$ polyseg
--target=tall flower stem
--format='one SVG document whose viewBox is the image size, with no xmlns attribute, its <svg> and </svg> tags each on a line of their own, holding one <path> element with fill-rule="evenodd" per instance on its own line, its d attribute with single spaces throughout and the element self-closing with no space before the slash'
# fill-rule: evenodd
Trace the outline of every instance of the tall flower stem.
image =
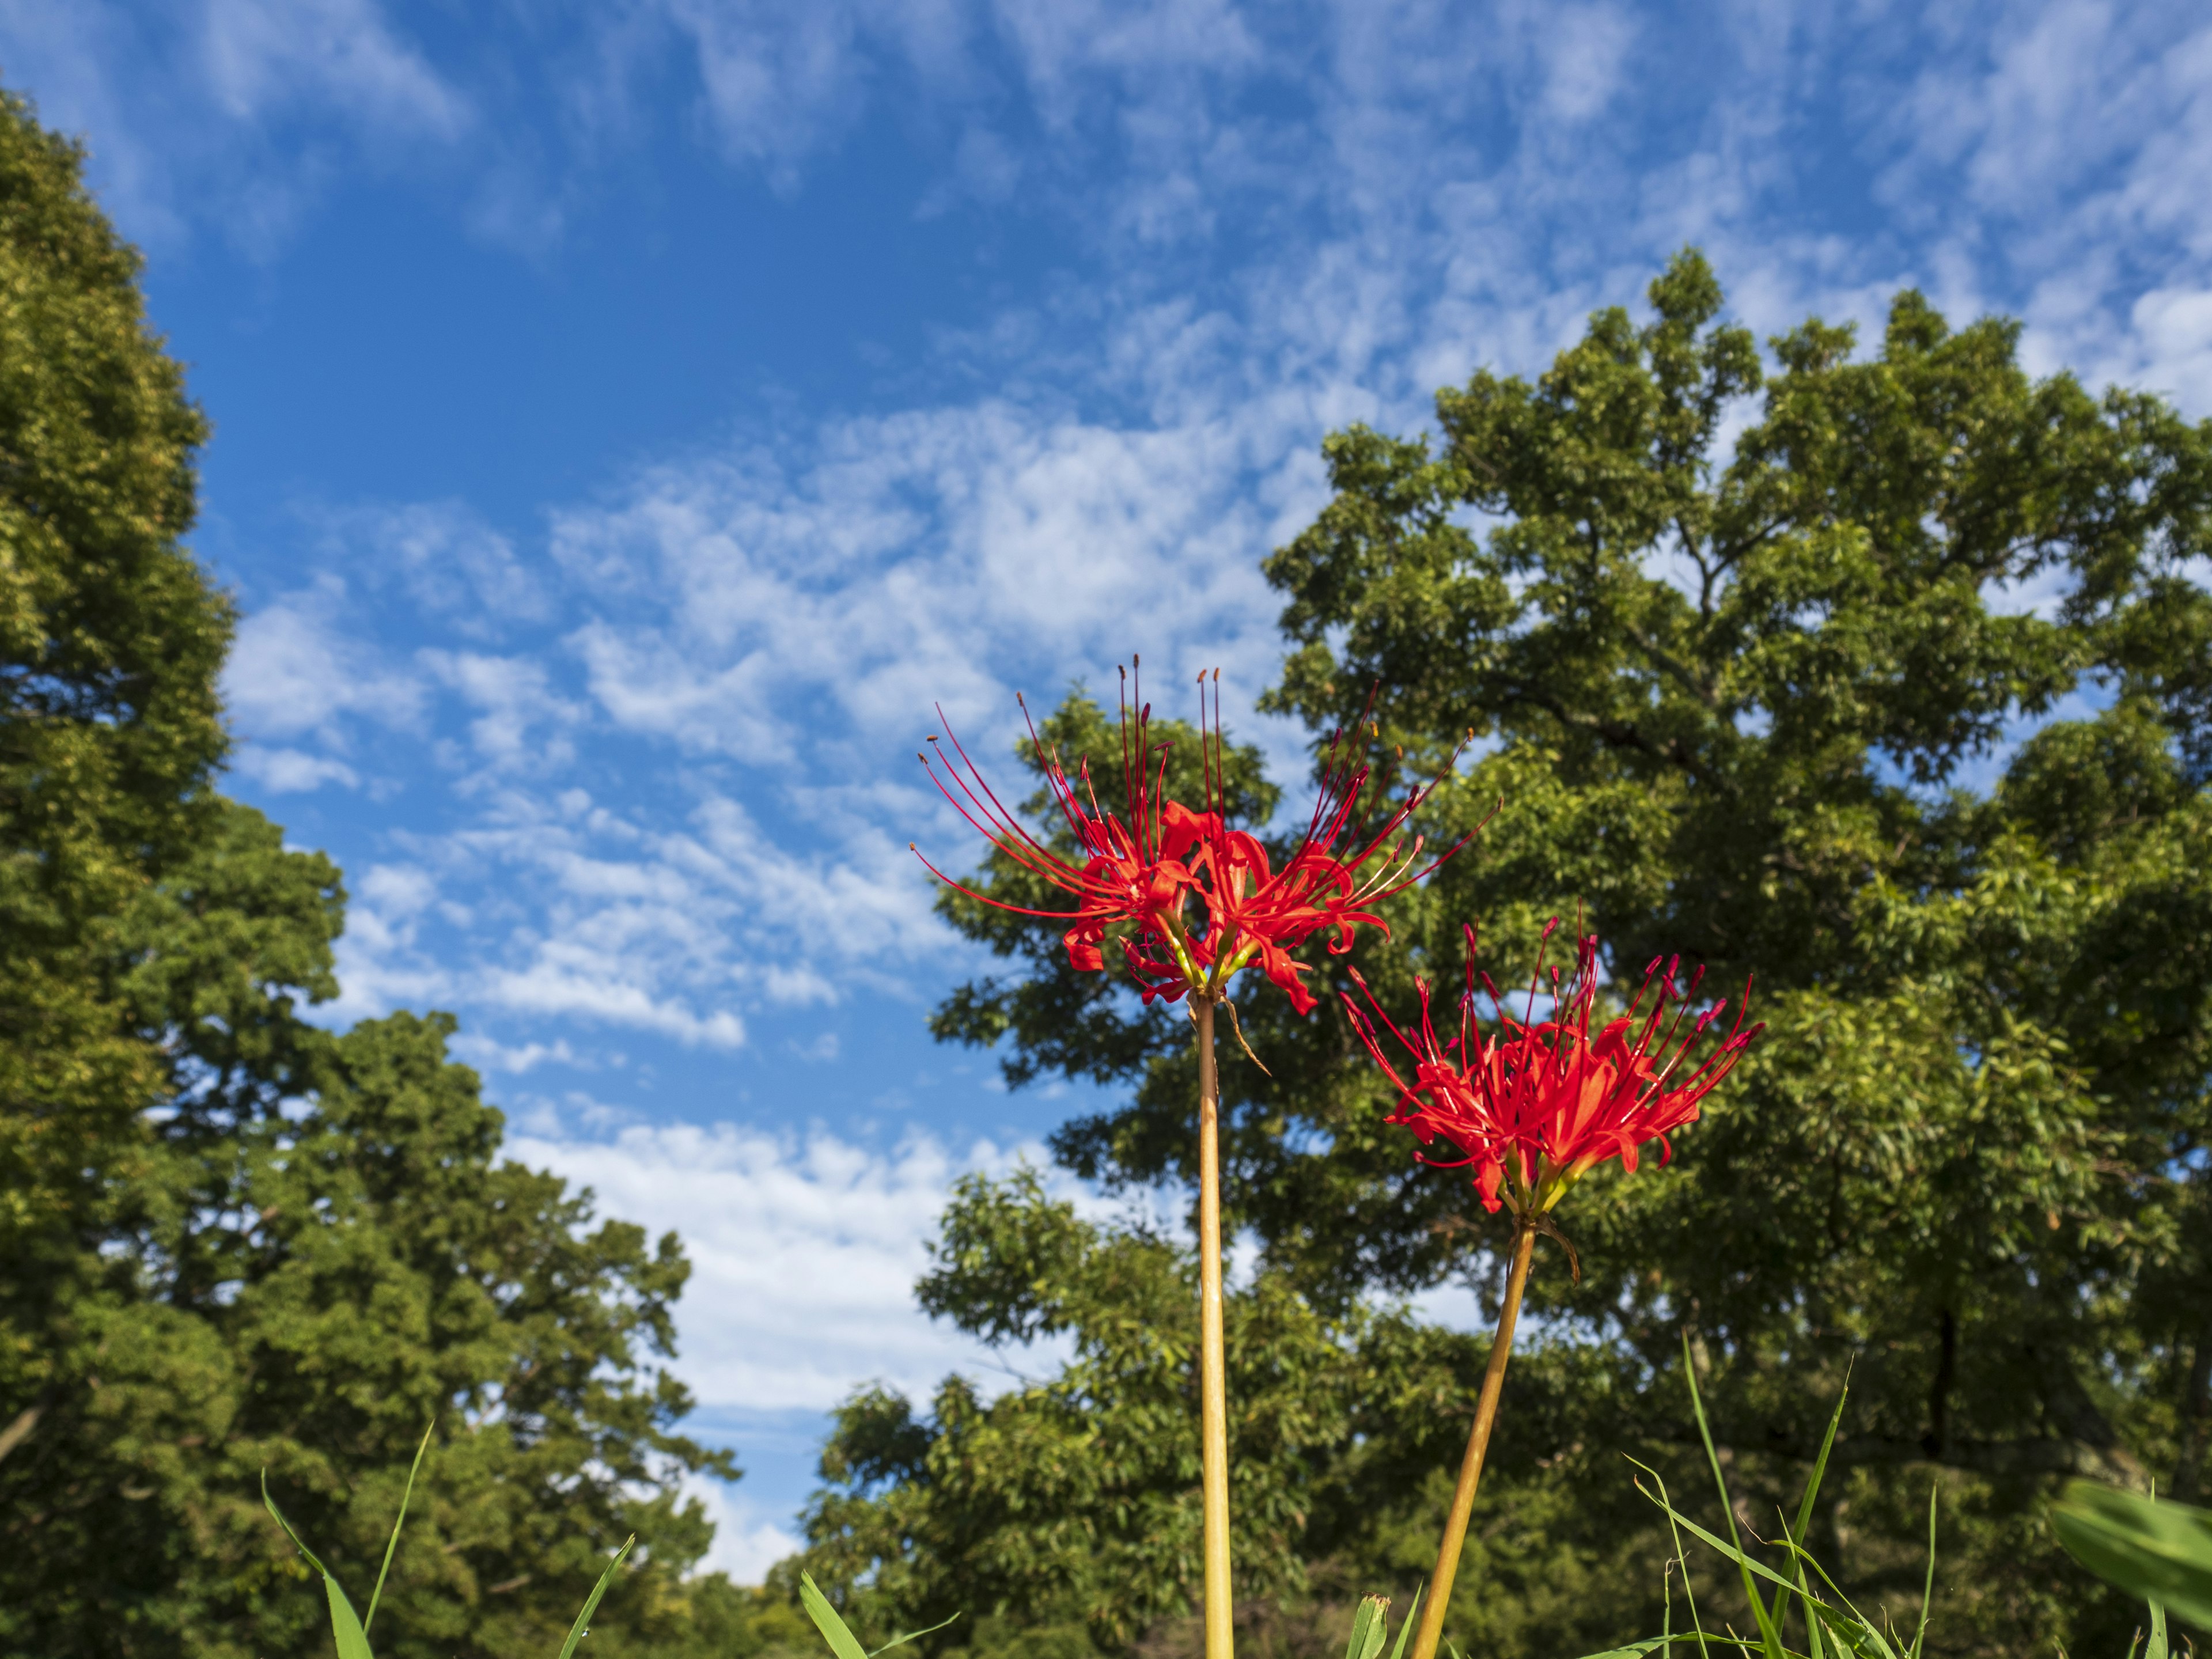
<svg viewBox="0 0 2212 1659">
<path fill-rule="evenodd" d="M 1502 1309 L 1481 1387 L 1469 1442 L 1462 1464 L 1411 1659 L 1433 1659 L 1440 1643 L 1445 1615 L 1498 1404 L 1519 1311 L 1530 1269 L 1535 1232 L 1526 1222 L 1516 1222 L 1513 1255 Z"/>
<path fill-rule="evenodd" d="M 1233 1659 L 1233 1607 L 1231 1595 L 1218 1128 L 1219 1092 L 1214 1038 L 1215 1002 L 1209 996 L 1192 997 L 1200 1060 L 1199 1219 L 1202 1511 L 1206 1659 Z"/>
</svg>

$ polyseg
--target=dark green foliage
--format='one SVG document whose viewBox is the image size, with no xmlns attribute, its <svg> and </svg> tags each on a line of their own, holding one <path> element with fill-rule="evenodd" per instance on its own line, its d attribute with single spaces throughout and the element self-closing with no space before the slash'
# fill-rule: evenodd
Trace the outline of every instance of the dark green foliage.
<svg viewBox="0 0 2212 1659">
<path fill-rule="evenodd" d="M 168 1071 L 168 1105 L 82 1229 L 75 1273 L 46 1310 L 48 1386 L 28 1402 L 36 1417 L 0 1462 L 0 1638 L 15 1651 L 305 1655 L 327 1642 L 320 1601 L 261 1510 L 256 1481 L 264 1468 L 288 1514 L 343 1577 L 371 1579 L 422 1425 L 440 1423 L 379 1619 L 381 1654 L 500 1653 L 558 1644 L 610 1546 L 635 1530 L 643 1552 L 596 1621 L 600 1648 L 641 1641 L 680 1651 L 701 1617 L 733 1626 L 721 1589 L 678 1583 L 709 1536 L 704 1519 L 672 1489 L 679 1472 L 730 1467 L 672 1431 L 689 1401 L 653 1358 L 672 1347 L 671 1307 L 688 1271 L 674 1240 L 591 1217 L 588 1196 L 500 1158 L 501 1115 L 479 1100 L 475 1074 L 444 1058 L 451 1018 L 396 1015 L 334 1037 L 296 1022 L 292 1000 L 330 989 L 328 945 L 337 922 L 333 872 L 319 856 L 284 852 L 276 830 L 248 809 L 229 805 L 204 859 L 154 890 L 130 919 L 131 1002 Z"/>
<path fill-rule="evenodd" d="M 1458 979 L 1461 919 L 1480 918 L 1485 963 L 1504 983 L 1526 975 L 1543 920 L 1580 914 L 1607 942 L 1616 978 L 1680 951 L 1732 995 L 1753 972 L 1768 1036 L 1662 1169 L 1595 1174 L 1562 1210 L 1586 1278 L 1540 1262 L 1532 1310 L 1604 1382 L 1565 1384 L 1540 1443 L 1589 1455 L 1688 1443 L 1675 1343 L 1693 1330 L 1717 1433 L 1753 1509 L 1796 1489 L 1847 1364 L 1855 1364 L 1853 1429 L 1813 1526 L 1826 1559 L 1869 1597 L 1909 1595 L 1931 1475 L 1961 1528 L 1946 1570 L 1962 1588 L 1929 1638 L 1951 1651 L 2118 1650 L 2134 1615 L 2066 1561 L 2038 1508 L 2052 1480 L 2072 1472 L 2202 1491 L 2212 1445 L 2212 1234 L 2205 1163 L 2212 974 L 2212 803 L 2199 791 L 2212 747 L 2212 612 L 2190 562 L 2212 550 L 2212 437 L 2151 397 L 2025 374 L 2008 322 L 1952 330 L 1917 293 L 1900 294 L 1873 352 L 1817 319 L 1757 351 L 1698 256 L 1682 255 L 1651 288 L 1650 320 L 1609 310 L 1536 381 L 1484 373 L 1438 396 L 1437 437 L 1404 441 L 1354 427 L 1324 445 L 1336 497 L 1268 566 L 1293 650 L 1271 703 L 1326 733 L 1380 690 L 1376 752 L 1433 764 L 1471 728 L 1483 752 L 1437 800 L 1427 829 L 1452 835 L 1504 801 L 1485 835 L 1353 958 L 1389 1006 L 1411 1011 L 1417 974 Z M 1496 1273 L 1495 1233 L 1455 1178 L 1414 1166 L 1370 1067 L 1333 1005 L 1302 1022 L 1264 989 L 1244 994 L 1244 1025 L 1274 1076 L 1224 1060 L 1230 1214 L 1260 1239 L 1268 1267 L 1334 1320 L 1354 1318 L 1364 1297 Z M 951 905 L 954 921 L 1024 965 L 1022 978 L 968 987 L 940 1015 L 941 1035 L 1012 1041 L 1010 1077 L 1054 1070 L 1130 1084 L 1127 1107 L 1066 1126 L 1054 1145 L 1071 1168 L 1115 1184 L 1188 1178 L 1194 1079 L 1186 1025 L 1066 966 L 1051 927 Z M 1649 1516 L 1609 1507 L 1583 1485 L 1559 1541 L 1601 1562 L 1645 1547 Z M 1543 1504 L 1503 1471 L 1481 1503 L 1493 1519 Z M 1999 742 L 2037 721 L 2042 729 L 1995 767 Z M 1509 1396 L 1502 1443 L 1533 1431 Z M 1533 1627 L 1499 1651 L 1550 1650 Z M 1577 1606 L 1623 1594 L 1608 1574 Z M 1640 1623 L 1625 1601 L 1605 1637 Z"/>
</svg>

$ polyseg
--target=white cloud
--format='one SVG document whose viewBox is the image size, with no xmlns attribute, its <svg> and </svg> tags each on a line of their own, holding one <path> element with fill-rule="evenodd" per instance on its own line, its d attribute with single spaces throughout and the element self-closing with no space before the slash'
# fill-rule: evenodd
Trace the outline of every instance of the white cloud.
<svg viewBox="0 0 2212 1659">
<path fill-rule="evenodd" d="M 933 704 L 1005 722 L 1016 676 L 1108 672 L 1133 647 L 1176 664 L 1194 647 L 1265 672 L 1273 644 L 1255 560 L 1266 532 L 1238 489 L 1255 448 L 1249 416 L 1151 428 L 1090 425 L 998 402 L 830 424 L 814 451 L 786 458 L 757 450 L 647 472 L 617 505 L 557 514 L 554 544 L 563 563 L 605 596 L 611 610 L 571 636 L 603 709 L 621 726 L 757 764 L 793 763 L 828 735 L 866 741 L 870 773 L 926 734 Z"/>
<path fill-rule="evenodd" d="M 447 1044 L 453 1055 L 479 1070 L 513 1075 L 525 1075 L 545 1062 L 572 1066 L 580 1063 L 579 1056 L 565 1038 L 549 1044 L 535 1042 L 517 1045 L 505 1045 L 477 1031 L 458 1031 Z"/>
<path fill-rule="evenodd" d="M 447 501 L 359 506 L 311 514 L 326 556 L 341 561 L 374 581 L 386 570 L 396 570 L 414 601 L 442 622 L 478 639 L 495 639 L 518 623 L 541 622 L 549 616 L 551 599 L 542 577 L 519 556 L 511 540 L 462 501 Z"/>
<path fill-rule="evenodd" d="M 708 1552 L 696 1570 L 702 1572 L 726 1571 L 735 1584 L 757 1585 L 764 1582 L 769 1570 L 781 1560 L 798 1552 L 805 1542 L 794 1528 L 763 1516 L 748 1497 L 743 1486 L 702 1478 L 685 1484 L 685 1496 L 698 1498 L 714 1526 L 714 1535 Z"/>
<path fill-rule="evenodd" d="M 356 787 L 361 780 L 352 768 L 341 762 L 291 749 L 249 745 L 240 750 L 234 762 L 237 770 L 276 793 L 311 792 L 333 781 L 348 787 Z"/>
<path fill-rule="evenodd" d="M 470 749 L 475 760 L 501 772 L 550 773 L 566 765 L 575 755 L 572 740 L 557 732 L 538 744 L 532 741 L 533 729 L 544 723 L 558 728 L 575 724 L 585 712 L 553 692 L 546 667 L 533 659 L 425 648 L 417 659 L 434 677 L 459 693 L 477 714 L 469 723 Z M 455 756 L 453 764 L 465 763 Z"/>
<path fill-rule="evenodd" d="M 923 1401 L 948 1371 L 967 1370 L 987 1381 L 1006 1377 L 1003 1357 L 921 1313 L 912 1295 L 955 1178 L 970 1170 L 1006 1171 L 1021 1155 L 981 1141 L 959 1156 L 927 1137 L 914 1137 L 886 1154 L 817 1133 L 800 1140 L 728 1123 L 628 1127 L 609 1143 L 521 1136 L 508 1141 L 508 1156 L 595 1189 L 601 1213 L 679 1233 L 694 1268 L 680 1308 L 682 1352 L 675 1368 L 705 1408 L 828 1411 L 861 1383 L 878 1380 Z"/>
<path fill-rule="evenodd" d="M 30 90 L 46 124 L 92 136 L 92 176 L 104 202 L 134 240 L 174 246 L 204 225 L 255 258 L 269 258 L 284 243 L 340 164 L 361 160 L 389 166 L 427 150 L 443 156 L 476 125 L 471 100 L 391 24 L 374 0 L 191 0 L 179 5 L 133 5 L 126 0 L 72 0 L 68 5 L 0 0 L 0 51 L 11 87 Z"/>
<path fill-rule="evenodd" d="M 416 678 L 386 665 L 365 630 L 349 625 L 351 604 L 343 581 L 327 574 L 316 584 L 249 613 L 240 623 L 223 678 L 224 699 L 242 735 L 250 741 L 318 735 L 327 743 L 342 743 L 341 716 L 359 716 L 385 725 L 410 726 L 421 717 L 424 689 Z"/>
<path fill-rule="evenodd" d="M 2185 407 L 2200 410 L 2212 409 L 2212 290 L 2192 287 L 2155 289 L 2137 299 L 2130 317 L 2142 342 L 2148 371 L 2161 377 L 2154 388 L 2178 398 Z"/>
</svg>

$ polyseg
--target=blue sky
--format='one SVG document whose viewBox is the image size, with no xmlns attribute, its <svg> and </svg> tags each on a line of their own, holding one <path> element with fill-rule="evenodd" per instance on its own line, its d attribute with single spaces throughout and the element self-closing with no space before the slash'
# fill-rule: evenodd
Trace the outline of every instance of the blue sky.
<svg viewBox="0 0 2212 1659">
<path fill-rule="evenodd" d="M 998 1088 L 990 1059 L 931 1045 L 926 1009 L 977 963 L 934 921 L 910 838 L 958 863 L 969 849 L 911 758 L 938 701 L 989 751 L 1011 741 L 1015 690 L 1045 701 L 1136 650 L 1172 677 L 1222 665 L 1232 720 L 1272 678 L 1279 653 L 1257 560 L 1322 505 L 1319 438 L 1351 419 L 1407 430 L 1475 365 L 1536 371 L 1598 305 L 1633 301 L 1669 252 L 1702 244 L 1745 322 L 1771 332 L 1814 313 L 1873 323 L 1896 287 L 1919 284 L 1958 319 L 1994 308 L 2022 317 L 2032 364 L 2165 390 L 2193 416 L 2212 412 L 2212 28 L 2182 5 L 1470 4 L 653 0 L 461 6 L 357 0 L 0 0 L 0 77 L 88 143 L 100 198 L 147 255 L 149 302 L 214 420 L 198 546 L 245 612 L 228 692 L 239 746 L 231 788 L 343 863 L 353 893 L 342 1016 L 447 1006 L 526 1155 L 594 1184 L 606 1208 L 684 1232 L 699 1267 L 682 1325 L 702 1428 L 741 1452 L 718 1559 L 750 1576 L 787 1546 L 824 1408 L 868 1376 L 923 1389 L 947 1367 L 991 1363 L 913 1313 L 907 1291 L 948 1182 L 1020 1155 L 1082 1097 Z M 1288 761 L 1297 732 L 1242 721 Z"/>
</svg>

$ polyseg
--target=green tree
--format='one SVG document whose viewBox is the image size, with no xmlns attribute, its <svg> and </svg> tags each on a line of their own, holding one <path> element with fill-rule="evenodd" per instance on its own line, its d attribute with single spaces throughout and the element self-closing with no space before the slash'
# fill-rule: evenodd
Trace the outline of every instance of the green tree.
<svg viewBox="0 0 2212 1659">
<path fill-rule="evenodd" d="M 0 94 L 0 1389 L 17 1399 L 38 1396 L 49 1382 L 40 1311 L 80 1263 L 78 1224 L 98 1206 L 104 1175 L 139 1146 L 161 1079 L 156 1055 L 129 1030 L 113 987 L 122 920 L 140 891 L 184 858 L 208 822 L 209 780 L 225 748 L 214 680 L 229 636 L 229 609 L 179 542 L 195 511 L 193 454 L 206 426 L 146 321 L 136 283 L 138 263 L 83 191 L 75 148 L 40 129 L 21 101 Z"/>
<path fill-rule="evenodd" d="M 216 687 L 231 613 L 181 541 L 194 514 L 193 452 L 206 428 L 143 314 L 136 261 L 82 189 L 79 154 L 0 94 L 0 1640 L 9 1654 L 250 1656 L 326 1652 L 322 1598 L 259 1505 L 262 1470 L 292 1518 L 349 1583 L 372 1580 L 418 1437 L 435 1419 L 435 1442 L 376 1626 L 379 1650 L 395 1655 L 501 1654 L 556 1647 L 611 1549 L 634 1531 L 641 1547 L 594 1626 L 594 1644 L 620 1652 L 757 1654 L 798 1634 L 782 1608 L 717 1578 L 686 1579 L 710 1532 L 680 1481 L 735 1468 L 674 1431 L 690 1401 L 659 1362 L 672 1352 L 672 1307 L 689 1271 L 676 1239 L 592 1217 L 590 1194 L 501 1158 L 501 1117 L 446 1051 L 452 1018 L 400 1013 L 334 1035 L 305 1017 L 337 992 L 331 951 L 344 915 L 337 871 L 321 855 L 285 850 L 278 828 L 215 789 L 225 744 Z"/>
<path fill-rule="evenodd" d="M 1355 426 L 1323 446 L 1336 495 L 1310 528 L 1267 561 L 1291 652 L 1269 703 L 1324 732 L 1353 722 L 1376 687 L 1375 754 L 1434 766 L 1471 730 L 1482 754 L 1434 804 L 1433 835 L 1498 817 L 1357 959 L 1387 1004 L 1410 1008 L 1416 975 L 1458 981 L 1461 919 L 1480 919 L 1484 963 L 1503 981 L 1528 972 L 1544 920 L 1579 915 L 1606 939 L 1616 978 L 1679 951 L 1732 988 L 1753 973 L 1770 1036 L 1663 1168 L 1591 1176 L 1563 1218 L 1583 1253 L 1582 1284 L 1547 1263 L 1531 1304 L 1552 1328 L 1632 1374 L 1634 1411 L 1609 1384 L 1535 1419 L 1510 1401 L 1501 1435 L 1567 1449 L 1688 1444 L 1676 1340 L 1689 1327 L 1720 1431 L 1753 1498 L 1790 1486 L 1850 1367 L 1852 1474 L 1820 1522 L 1832 1559 L 1893 1606 L 1917 1598 L 1911 1540 L 1932 1480 L 1953 1517 L 1938 1638 L 1959 1652 L 2117 1644 L 2134 1616 L 2069 1565 L 2046 1533 L 2037 1500 L 2066 1471 L 2203 1489 L 2212 1420 L 2212 1282 L 2205 1179 L 2212 604 L 2193 575 L 2212 541 L 2212 434 L 2151 396 L 2025 374 L 2010 322 L 1952 329 L 1917 292 L 1899 295 L 1875 353 L 1817 319 L 1767 343 L 1730 325 L 1705 260 L 1686 252 L 1651 287 L 1647 319 L 1609 309 L 1536 380 L 1483 372 L 1438 397 L 1436 436 L 1401 440 Z M 1490 1285 L 1496 1244 L 1461 1182 L 1413 1164 L 1382 1090 L 1334 1007 L 1302 1022 L 1257 999 L 1245 1024 L 1272 1073 L 1228 1065 L 1230 1207 L 1291 1284 L 1330 1316 L 1456 1275 Z M 1190 1048 L 1176 1019 L 1066 967 L 1049 928 L 947 899 L 947 914 L 1020 968 L 962 989 L 939 1013 L 940 1036 L 1008 1045 L 1011 1081 L 1054 1071 L 1131 1085 L 1126 1106 L 1066 1125 L 1054 1146 L 1068 1167 L 1113 1186 L 1188 1178 Z M 1598 1553 L 1630 1548 L 1649 1516 L 1594 1499 L 1565 1532 Z M 990 866 L 992 890 L 1021 891 L 1019 872 Z M 1059 717 L 1071 731 L 1097 718 L 1079 699 Z M 1510 1475 L 1484 1507 L 1518 1503 Z"/>
<path fill-rule="evenodd" d="M 951 1654 L 1048 1650 L 1069 1658 L 1125 1650 L 1139 1638 L 1196 1652 L 1200 1518 L 1194 1261 L 1191 1252 L 1140 1224 L 1087 1223 L 1026 1170 L 1001 1183 L 971 1176 L 957 1190 L 919 1292 L 924 1309 L 997 1346 L 1061 1340 L 1073 1354 L 1051 1377 L 1023 1382 L 987 1402 L 967 1378 L 947 1378 L 923 1417 L 905 1397 L 878 1387 L 860 1391 L 840 1412 L 822 1462 L 827 1485 L 809 1509 L 807 1553 L 777 1572 L 790 1579 L 801 1565 L 843 1590 L 846 1615 L 878 1640 L 960 1613 L 939 1642 Z M 1413 1319 L 1401 1310 L 1322 1312 L 1282 1273 L 1266 1271 L 1228 1297 L 1234 1553 L 1245 1595 L 1246 1650 L 1318 1651 L 1342 1640 L 1343 1619 L 1360 1591 L 1394 1580 L 1407 1595 L 1434 1553 L 1427 1510 L 1443 1503 L 1486 1344 Z M 1592 1457 L 1539 1458 L 1526 1437 L 1499 1450 L 1516 1495 L 1475 1542 L 1474 1565 L 1511 1593 L 1488 1601 L 1468 1633 L 1487 1646 L 1564 1651 L 1605 1643 L 1624 1597 L 1590 1595 L 1606 1575 L 1639 1574 L 1656 1608 L 1662 1558 L 1653 1539 L 1632 1560 L 1599 1560 L 1581 1544 L 1589 1524 L 1562 1526 L 1583 1503 Z M 1512 1408 L 1535 1421 L 1601 1395 L 1632 1392 L 1615 1360 L 1583 1346 L 1537 1343 L 1516 1363 Z M 1598 1508 L 1620 1509 L 1619 1493 L 1597 1495 Z"/>
</svg>

